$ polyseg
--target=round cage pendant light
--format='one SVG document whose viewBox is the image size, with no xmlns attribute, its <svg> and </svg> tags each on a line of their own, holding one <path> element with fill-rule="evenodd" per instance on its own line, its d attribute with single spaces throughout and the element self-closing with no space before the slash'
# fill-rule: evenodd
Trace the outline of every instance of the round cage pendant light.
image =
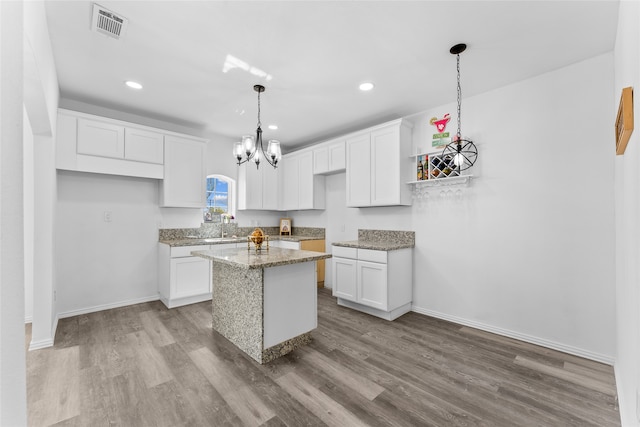
<svg viewBox="0 0 640 427">
<path fill-rule="evenodd" d="M 457 65 L 457 132 L 452 142 L 445 146 L 442 155 L 444 161 L 452 170 L 463 171 L 473 166 L 477 159 L 478 153 L 477 148 L 471 140 L 462 138 L 461 133 L 461 102 L 462 96 L 460 80 L 460 54 L 466 50 L 467 44 L 457 44 L 450 48 L 450 54 L 456 55 Z"/>
<path fill-rule="evenodd" d="M 258 169 L 263 157 L 275 169 L 282 156 L 280 142 L 276 140 L 269 140 L 267 149 L 265 153 L 263 145 L 261 124 L 260 117 L 260 94 L 266 90 L 264 86 L 260 85 L 254 85 L 253 89 L 258 93 L 258 114 L 256 136 L 250 135 L 244 135 L 241 142 L 236 142 L 233 150 L 233 154 L 237 161 L 238 166 L 253 159 Z"/>
</svg>

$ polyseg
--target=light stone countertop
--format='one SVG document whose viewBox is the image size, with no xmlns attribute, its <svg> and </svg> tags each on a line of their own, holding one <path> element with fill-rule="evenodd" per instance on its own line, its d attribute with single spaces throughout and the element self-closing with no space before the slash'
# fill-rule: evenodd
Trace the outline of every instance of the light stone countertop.
<svg viewBox="0 0 640 427">
<path fill-rule="evenodd" d="M 247 236 L 243 237 L 208 238 L 189 238 L 167 239 L 163 239 L 159 240 L 159 243 L 166 244 L 172 247 L 187 246 L 210 245 L 229 243 L 247 243 Z M 275 241 L 279 240 L 284 241 L 292 241 L 297 242 L 311 240 L 324 240 L 324 238 L 309 236 L 297 236 L 269 236 L 269 241 Z"/>
<path fill-rule="evenodd" d="M 401 249 L 408 248 L 412 248 L 416 245 L 414 243 L 402 242 L 374 241 L 357 240 L 349 241 L 333 242 L 331 246 L 337 246 L 353 248 L 386 251 L 396 250 Z"/>
<path fill-rule="evenodd" d="M 379 230 L 371 229 L 358 229 L 358 240 L 334 242 L 332 242 L 332 246 L 337 246 L 353 248 L 385 251 L 389 251 L 407 248 L 415 248 L 415 232 L 411 231 Z"/>
<path fill-rule="evenodd" d="M 249 250 L 246 248 L 235 248 L 215 249 L 203 251 L 192 251 L 191 255 L 247 269 L 260 269 L 278 266 L 331 258 L 332 255 L 329 253 L 287 249 L 272 247 L 268 251 L 264 250 L 257 253 L 253 248 Z"/>
</svg>

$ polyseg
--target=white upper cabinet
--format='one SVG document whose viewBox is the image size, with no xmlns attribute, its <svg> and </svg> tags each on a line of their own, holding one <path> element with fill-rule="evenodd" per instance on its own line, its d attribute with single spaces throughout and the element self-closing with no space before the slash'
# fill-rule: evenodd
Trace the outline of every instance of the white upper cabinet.
<svg viewBox="0 0 640 427">
<path fill-rule="evenodd" d="M 310 150 L 302 150 L 288 155 L 283 156 L 282 162 L 281 183 L 281 205 L 280 210 L 300 210 L 325 209 L 325 181 L 324 177 L 313 173 L 313 152 Z"/>
<path fill-rule="evenodd" d="M 406 205 L 411 205 L 411 193 L 410 188 L 407 184 L 414 175 L 414 165 L 409 156 L 411 147 L 411 125 L 406 121 L 401 119 L 371 128 L 347 138 L 346 143 L 346 203 L 348 207 L 360 207 Z"/>
<path fill-rule="evenodd" d="M 330 174 L 342 172 L 345 170 L 346 161 L 345 160 L 345 139 L 340 139 L 326 142 L 314 147 L 313 152 L 313 174 Z"/>
<path fill-rule="evenodd" d="M 284 155 L 281 161 L 281 166 L 282 170 L 281 175 L 281 203 L 280 208 L 285 211 L 292 210 L 297 210 L 299 206 L 299 177 L 299 161 L 297 155 L 294 154 Z"/>
<path fill-rule="evenodd" d="M 125 130 L 124 126 L 117 125 L 100 121 L 79 118 L 77 124 L 78 128 L 77 132 L 77 153 L 80 154 L 123 159 L 125 148 Z"/>
<path fill-rule="evenodd" d="M 164 164 L 164 137 L 161 133 L 148 131 L 143 129 L 125 128 L 125 159 L 130 160 L 151 163 L 160 164 Z"/>
<path fill-rule="evenodd" d="M 370 151 L 371 153 L 370 135 L 368 132 L 350 137 L 346 141 L 346 152 L 347 160 L 346 179 L 347 183 L 346 187 L 347 207 L 371 206 L 370 178 L 372 167 L 371 169 Z"/>
<path fill-rule="evenodd" d="M 164 175 L 164 135 L 181 135 L 159 129 L 59 108 L 56 138 L 56 168 L 77 171 L 161 179 Z"/>
<path fill-rule="evenodd" d="M 279 210 L 280 206 L 280 194 L 279 181 L 280 167 L 274 168 L 266 162 L 260 168 L 262 171 L 262 185 L 263 189 L 262 194 L 262 210 Z"/>
<path fill-rule="evenodd" d="M 176 207 L 203 208 L 205 204 L 206 188 L 206 177 L 204 160 L 206 145 L 202 140 L 176 136 L 166 135 L 164 143 L 165 158 L 164 165 L 164 177 L 160 185 L 160 207 Z"/>
<path fill-rule="evenodd" d="M 160 206 L 203 208 L 205 204 L 205 189 L 206 181 L 204 159 L 207 140 L 159 129 L 59 108 L 56 139 L 56 169 L 160 179 Z"/>
<path fill-rule="evenodd" d="M 278 177 L 280 168 L 275 169 L 264 160 L 258 170 L 253 162 L 249 162 L 239 166 L 238 175 L 238 210 L 279 210 L 279 188 Z"/>
</svg>

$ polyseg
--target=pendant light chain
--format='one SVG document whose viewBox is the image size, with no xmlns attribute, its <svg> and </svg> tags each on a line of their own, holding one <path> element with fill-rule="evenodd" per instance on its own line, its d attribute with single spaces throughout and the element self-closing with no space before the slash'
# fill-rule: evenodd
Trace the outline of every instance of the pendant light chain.
<svg viewBox="0 0 640 427">
<path fill-rule="evenodd" d="M 461 139 L 461 104 L 462 94 L 461 89 L 460 66 L 460 54 L 457 54 L 457 117 L 458 122 L 457 127 L 457 140 L 460 141 Z"/>
<path fill-rule="evenodd" d="M 471 140 L 462 138 L 461 129 L 461 110 L 462 96 L 461 83 L 460 60 L 460 54 L 466 50 L 467 45 L 463 43 L 451 47 L 449 53 L 456 55 L 457 85 L 457 130 L 455 138 L 446 145 L 442 153 L 442 157 L 449 169 L 450 173 L 445 173 L 444 176 L 460 176 L 460 172 L 469 168 L 475 164 L 478 155 L 477 148 Z"/>
<path fill-rule="evenodd" d="M 260 97 L 261 91 L 258 91 L 258 116 L 257 127 L 260 128 L 261 128 L 261 123 L 260 118 L 261 108 Z"/>
</svg>

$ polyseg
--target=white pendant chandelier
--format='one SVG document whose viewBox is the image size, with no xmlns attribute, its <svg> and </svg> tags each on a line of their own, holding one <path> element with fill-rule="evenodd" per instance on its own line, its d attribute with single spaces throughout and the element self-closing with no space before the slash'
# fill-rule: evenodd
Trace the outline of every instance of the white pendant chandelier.
<svg viewBox="0 0 640 427">
<path fill-rule="evenodd" d="M 457 131 L 453 141 L 446 146 L 443 151 L 442 157 L 447 165 L 453 170 L 463 171 L 473 166 L 477 159 L 478 153 L 476 146 L 471 140 L 462 138 L 461 133 L 461 102 L 462 96 L 460 80 L 460 54 L 466 50 L 467 44 L 457 44 L 450 48 L 450 53 L 456 55 L 457 63 Z"/>
<path fill-rule="evenodd" d="M 263 157 L 272 167 L 277 168 L 277 164 L 281 159 L 282 155 L 279 141 L 275 140 L 269 140 L 266 153 L 263 146 L 261 125 L 260 118 L 260 94 L 265 91 L 265 87 L 261 85 L 254 85 L 253 89 L 258 93 L 258 119 L 257 123 L 256 136 L 250 135 L 244 135 L 241 142 L 236 142 L 234 146 L 233 154 L 237 161 L 237 164 L 240 165 L 251 160 L 255 162 L 258 169 Z"/>
</svg>

